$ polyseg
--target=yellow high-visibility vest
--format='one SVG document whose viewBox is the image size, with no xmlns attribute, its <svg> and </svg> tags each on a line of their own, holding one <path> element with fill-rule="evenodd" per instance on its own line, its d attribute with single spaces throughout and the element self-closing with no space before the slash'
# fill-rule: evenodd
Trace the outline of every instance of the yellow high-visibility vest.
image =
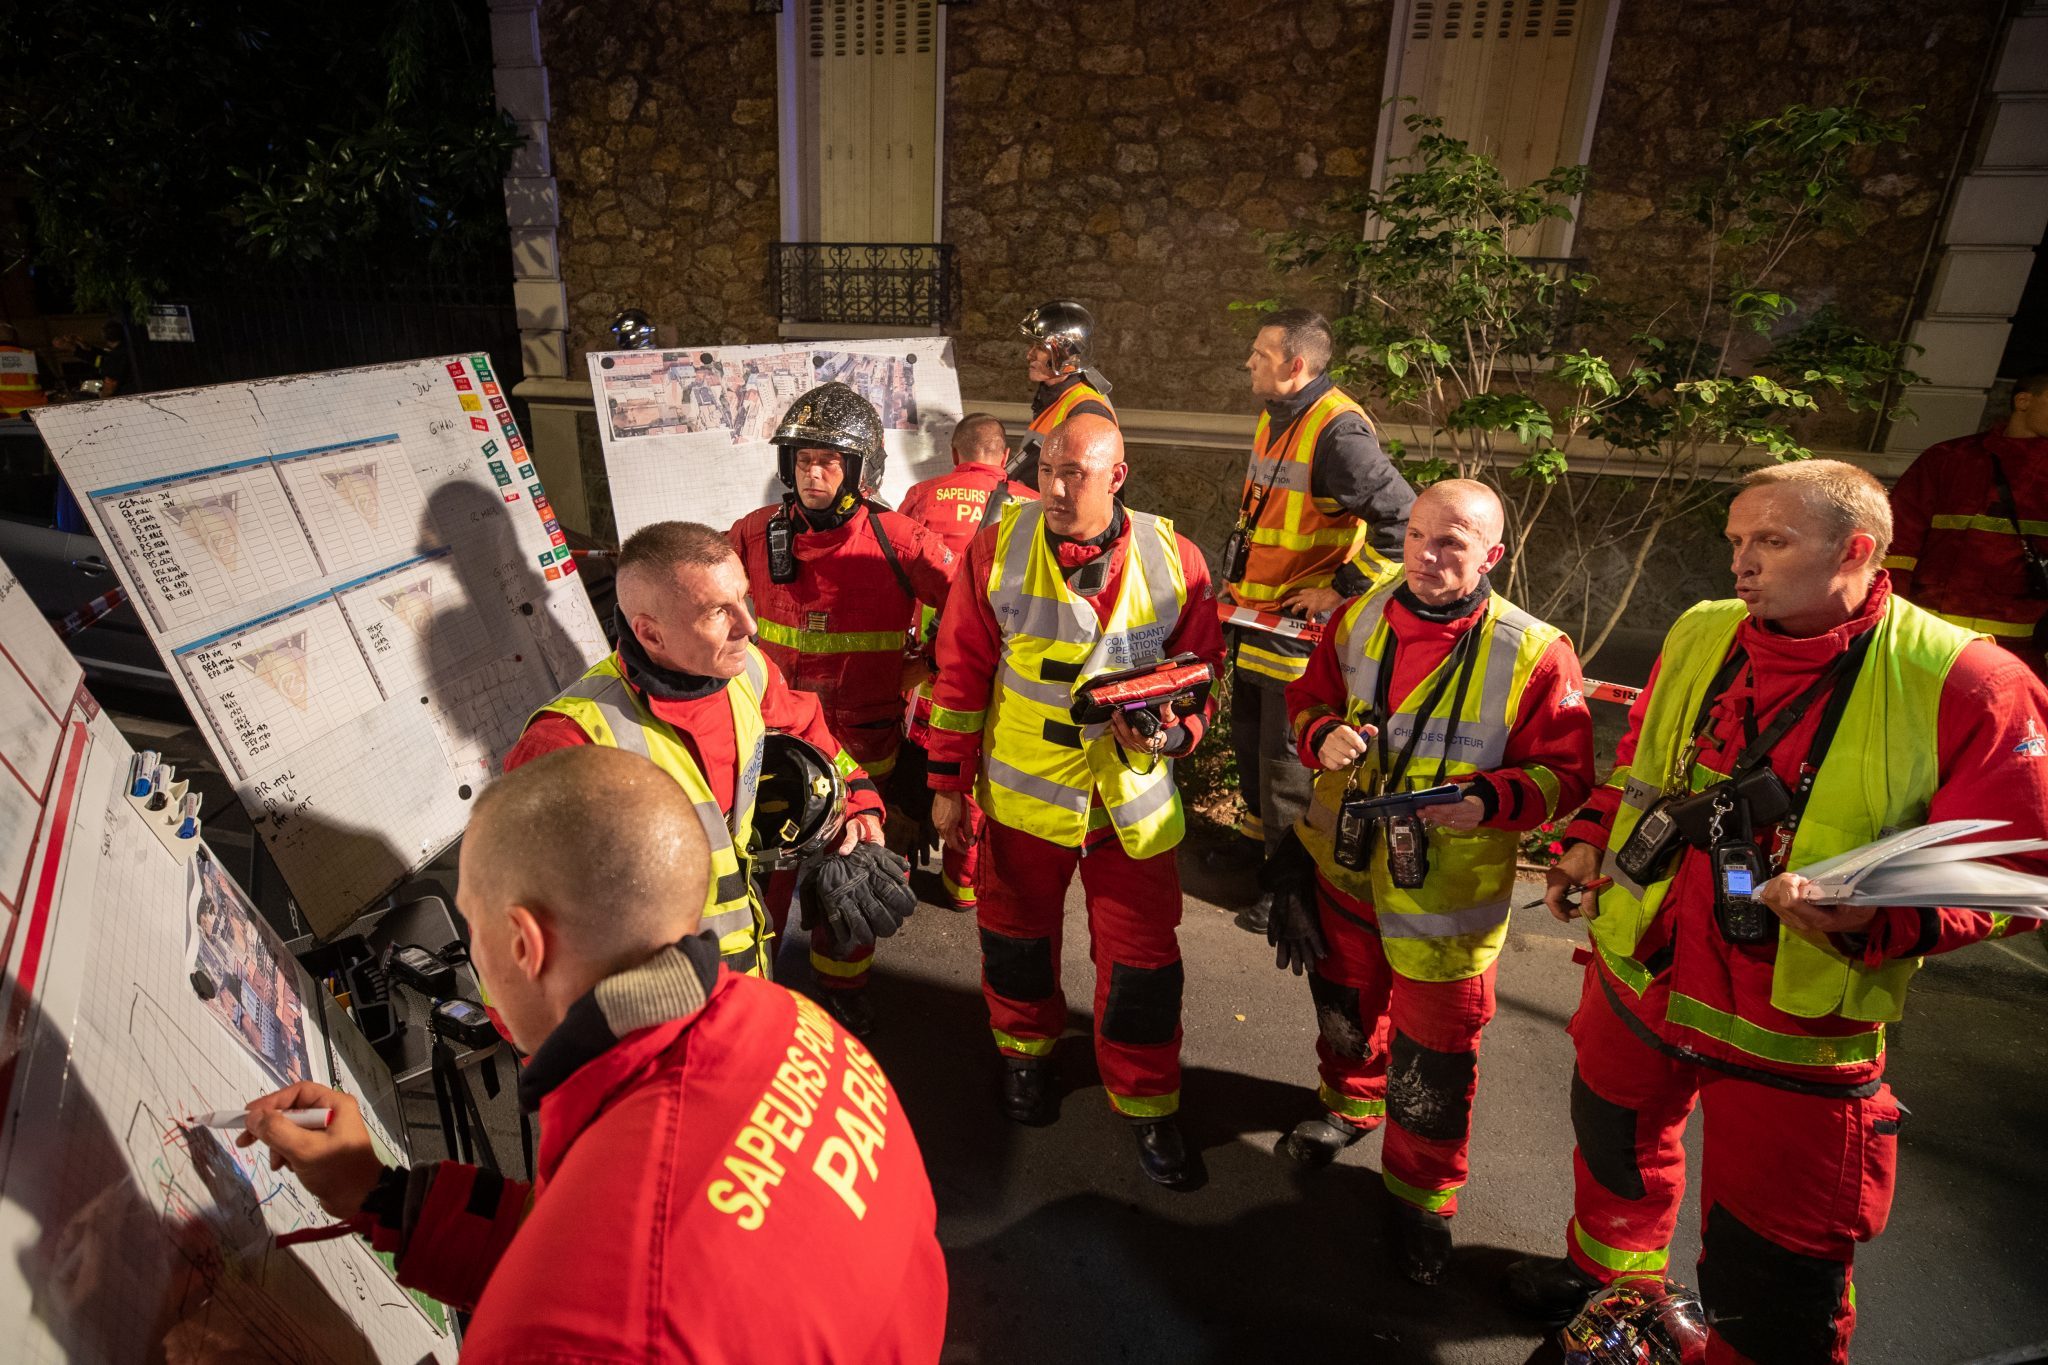
<svg viewBox="0 0 2048 1365">
<path fill-rule="evenodd" d="M 1828 751 L 1822 760 L 1785 865 L 1793 871 L 1868 843 L 1886 829 L 1922 824 L 1939 781 L 1936 722 L 1944 679 L 1963 649 L 1976 637 L 1893 595 L 1887 601 Z M 1724 778 L 1695 763 L 1690 773 L 1677 773 L 1711 681 L 1727 657 L 1746 610 L 1739 600 L 1704 602 L 1685 612 L 1667 635 L 1632 764 L 1613 773 L 1608 784 L 1623 791 L 1602 871 L 1614 881 L 1601 895 L 1590 929 L 1595 949 L 1620 980 L 1640 996 L 1651 978 L 1633 954 L 1657 916 L 1675 876 L 1645 886 L 1630 879 L 1612 859 L 1650 806 L 1668 790 L 1698 791 Z M 1770 1004 L 1802 1019 L 1832 1016 L 1881 1024 L 1901 1017 L 1907 986 L 1922 959 L 1893 960 L 1873 969 L 1838 952 L 1828 940 L 1806 938 L 1781 923 Z M 1801 1065 L 1842 1065 L 1868 1061 L 1882 1053 L 1882 1028 L 1840 1039 L 1779 1033 L 1674 992 L 1666 1018 L 1762 1058 Z"/>
<path fill-rule="evenodd" d="M 735 730 L 737 753 L 746 757 L 737 776 L 731 812 L 721 810 L 689 747 L 673 727 L 656 717 L 626 681 L 616 652 L 593 665 L 580 680 L 534 714 L 557 713 L 574 720 L 594 744 L 625 749 L 649 759 L 675 779 L 693 804 L 710 846 L 710 878 L 701 928 L 716 934 L 722 959 L 735 971 L 765 977 L 769 976 L 768 919 L 752 884 L 749 846 L 766 730 L 761 707 L 767 680 L 766 662 L 750 643 L 745 670 L 725 685 Z"/>
<path fill-rule="evenodd" d="M 1476 975 L 1493 963 L 1506 939 L 1520 835 L 1510 830 L 1479 828 L 1465 833 L 1427 824 L 1428 874 L 1420 889 L 1397 889 L 1390 878 L 1384 841 L 1376 841 L 1369 871 L 1352 871 L 1336 864 L 1333 843 L 1338 810 L 1351 778 L 1350 770 L 1322 771 L 1297 830 L 1323 875 L 1340 891 L 1373 905 L 1389 965 L 1412 981 L 1452 981 Z M 1533 618 L 1495 592 L 1472 632 L 1478 634 L 1461 705 L 1455 677 L 1427 716 L 1419 713 L 1459 651 L 1454 650 L 1380 721 L 1390 754 L 1396 754 L 1421 730 L 1398 789 L 1412 790 L 1505 766 L 1506 747 L 1533 669 L 1563 632 Z M 1349 604 L 1334 623 L 1334 645 L 1348 685 L 1345 722 L 1357 726 L 1371 707 L 1391 635 L 1383 610 L 1397 585 L 1389 584 Z M 1524 769 L 1544 794 L 1546 818 L 1555 815 L 1560 783 L 1548 769 L 1533 764 Z M 1361 781 L 1377 780 L 1379 760 L 1376 747 L 1363 761 Z"/>
<path fill-rule="evenodd" d="M 1185 823 L 1170 758 L 1132 755 L 1121 748 L 1105 723 L 1077 728 L 1070 714 L 1076 683 L 1103 673 L 1159 661 L 1187 601 L 1188 588 L 1171 521 L 1130 511 L 1129 542 L 1117 599 L 1105 623 L 1090 603 L 1070 590 L 1043 532 L 1044 506 L 1034 501 L 1003 506 L 987 592 L 1003 639 L 997 679 L 988 708 L 978 718 L 934 709 L 933 724 L 941 728 L 980 728 L 985 738 L 976 795 L 993 819 L 1062 846 L 1080 847 L 1093 823 L 1111 823 L 1125 849 L 1132 857 L 1149 857 L 1172 849 L 1181 840 Z"/>
</svg>

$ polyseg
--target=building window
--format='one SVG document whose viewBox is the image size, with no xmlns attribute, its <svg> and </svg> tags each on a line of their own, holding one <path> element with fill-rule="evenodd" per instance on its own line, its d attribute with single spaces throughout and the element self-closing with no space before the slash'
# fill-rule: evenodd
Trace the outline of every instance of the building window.
<svg viewBox="0 0 2048 1365">
<path fill-rule="evenodd" d="M 1386 97 L 1399 100 L 1382 115 L 1373 183 L 1384 184 L 1389 164 L 1410 152 L 1414 139 L 1402 122 L 1414 112 L 1444 119 L 1445 131 L 1494 156 L 1510 184 L 1523 184 L 1547 174 L 1555 165 L 1582 163 L 1588 158 L 1619 0 L 1404 0 L 1397 10 L 1385 84 Z M 1523 251 L 1537 257 L 1568 257 L 1575 223 L 1553 220 L 1532 231 Z"/>
</svg>

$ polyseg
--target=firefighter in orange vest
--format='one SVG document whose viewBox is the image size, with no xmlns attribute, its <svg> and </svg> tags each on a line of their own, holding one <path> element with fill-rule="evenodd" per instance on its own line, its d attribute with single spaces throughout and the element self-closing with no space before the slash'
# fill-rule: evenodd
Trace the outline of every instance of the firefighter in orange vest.
<svg viewBox="0 0 2048 1365">
<path fill-rule="evenodd" d="M 38 378 L 35 352 L 19 344 L 17 331 L 11 323 L 0 323 L 0 419 L 20 418 L 29 409 L 46 405 L 48 400 Z"/>
<path fill-rule="evenodd" d="M 1038 452 L 1046 437 L 1069 417 L 1086 413 L 1117 420 L 1108 396 L 1113 384 L 1089 364 L 1094 328 L 1093 316 L 1078 301 L 1054 300 L 1037 306 L 1022 319 L 1019 332 L 1032 340 L 1027 353 L 1027 376 L 1037 385 L 1032 401 L 1032 417 L 1011 474 L 1025 482 L 1035 482 Z"/>
<path fill-rule="evenodd" d="M 1219 569 L 1225 604 L 1316 621 L 1327 620 L 1340 603 L 1392 578 L 1400 563 L 1413 491 L 1378 444 L 1367 414 L 1327 374 L 1334 339 L 1327 320 L 1307 309 L 1289 309 L 1266 315 L 1245 365 L 1254 397 L 1263 401 L 1235 530 Z M 1313 642 L 1264 630 L 1233 625 L 1227 632 L 1232 663 L 1231 730 L 1245 810 L 1235 847 L 1221 856 L 1226 863 L 1256 867 L 1307 809 L 1311 775 L 1295 755 L 1284 690 L 1305 673 Z M 1264 934 L 1272 898 L 1263 894 L 1239 919 L 1244 928 Z"/>
<path fill-rule="evenodd" d="M 746 571 L 763 653 L 781 669 L 793 687 L 818 694 L 830 732 L 878 784 L 891 772 L 900 742 L 906 649 L 922 605 L 937 609 L 948 592 L 956 560 L 944 543 L 907 518 L 870 501 L 869 492 L 880 485 L 885 456 L 881 420 L 868 400 L 844 383 L 832 382 L 798 396 L 773 436 L 786 497 L 735 522 L 728 535 Z M 810 959 L 823 1002 L 857 1036 L 871 1033 L 874 1019 L 864 994 L 873 945 L 841 945 L 821 925 L 812 932 Z M 767 900 L 772 921 L 786 914 L 794 874 L 785 869 L 770 882 Z"/>
<path fill-rule="evenodd" d="M 997 520 L 1007 502 L 1038 499 L 1037 489 L 1007 478 L 1008 435 L 1001 421 L 988 413 L 972 413 L 960 419 L 950 440 L 954 469 L 913 486 L 902 500 L 900 511 L 942 540 L 957 558 L 963 557 L 976 532 Z M 927 760 L 933 687 L 930 676 L 923 676 L 910 696 L 906 746 L 901 750 L 891 794 L 891 811 L 914 818 L 922 829 L 928 822 L 930 803 Z M 944 888 L 956 911 L 975 907 L 974 875 L 978 864 L 980 813 L 970 802 L 966 817 L 969 822 L 967 848 L 943 845 L 941 873 Z M 919 635 L 929 650 L 936 636 L 937 613 L 926 612 Z"/>
<path fill-rule="evenodd" d="M 1986 634 L 2027 660 L 2038 676 L 2048 677 L 2048 368 L 2021 376 L 2013 391 L 2011 416 L 1988 431 L 1933 445 L 1920 455 L 1891 491 L 1894 537 L 1885 561 L 1895 593 L 1965 629 Z"/>
</svg>

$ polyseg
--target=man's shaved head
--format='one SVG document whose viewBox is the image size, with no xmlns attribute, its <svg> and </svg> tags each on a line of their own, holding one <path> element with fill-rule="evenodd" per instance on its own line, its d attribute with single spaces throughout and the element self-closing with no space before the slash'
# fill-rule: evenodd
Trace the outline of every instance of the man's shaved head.
<svg viewBox="0 0 2048 1365">
<path fill-rule="evenodd" d="M 1007 433 L 1002 422 L 991 414 L 977 412 L 966 416 L 957 425 L 951 438 L 951 449 L 956 463 L 973 462 L 1000 465 L 1005 462 L 1008 454 Z"/>
<path fill-rule="evenodd" d="M 567 954 L 608 976 L 697 931 L 705 905 L 709 881 L 709 843 L 692 804 L 674 778 L 643 757 L 610 747 L 578 746 L 547 753 L 488 786 L 474 805 L 461 856 L 460 885 L 465 916 L 502 914 L 512 906 L 524 907 L 553 930 Z"/>
<path fill-rule="evenodd" d="M 1427 503 L 1431 510 L 1442 509 L 1442 513 L 1465 523 L 1484 538 L 1487 545 L 1500 544 L 1504 531 L 1504 510 L 1496 490 L 1478 480 L 1449 479 L 1432 484 L 1423 490 L 1416 499 L 1417 506 Z"/>
<path fill-rule="evenodd" d="M 1108 528 L 1113 520 L 1115 495 L 1127 474 L 1122 436 L 1115 422 L 1098 414 L 1084 413 L 1069 418 L 1051 432 L 1041 453 L 1039 473 L 1046 527 L 1056 535 L 1090 540 Z"/>
</svg>

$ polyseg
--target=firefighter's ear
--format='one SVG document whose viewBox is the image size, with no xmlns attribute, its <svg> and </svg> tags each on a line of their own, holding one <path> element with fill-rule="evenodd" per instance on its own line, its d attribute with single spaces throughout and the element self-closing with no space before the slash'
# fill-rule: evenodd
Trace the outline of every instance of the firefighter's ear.
<svg viewBox="0 0 2048 1365">
<path fill-rule="evenodd" d="M 1127 480 L 1129 471 L 1128 463 L 1120 462 L 1112 468 L 1110 490 L 1113 495 L 1120 491 Z"/>
<path fill-rule="evenodd" d="M 642 613 L 630 618 L 628 625 L 643 648 L 651 653 L 662 651 L 664 642 L 661 625 L 657 618 L 650 614 Z"/>
<path fill-rule="evenodd" d="M 541 918 L 524 905 L 515 904 L 506 908 L 505 916 L 510 936 L 509 948 L 514 969 L 528 982 L 537 981 L 550 957 L 548 935 Z"/>
</svg>

